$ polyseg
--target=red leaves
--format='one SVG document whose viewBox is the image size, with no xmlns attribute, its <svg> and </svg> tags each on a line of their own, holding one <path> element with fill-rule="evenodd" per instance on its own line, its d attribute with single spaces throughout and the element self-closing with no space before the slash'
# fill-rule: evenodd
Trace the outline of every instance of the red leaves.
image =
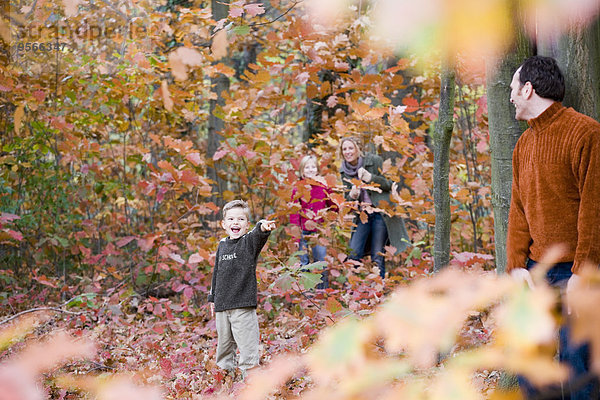
<svg viewBox="0 0 600 400">
<path fill-rule="evenodd" d="M 117 247 L 119 247 L 120 248 L 125 246 L 132 241 L 136 239 L 136 237 L 134 236 L 129 236 L 119 239 L 116 243 Z"/>
<path fill-rule="evenodd" d="M 214 153 L 213 158 L 214 161 L 217 161 L 221 159 L 227 155 L 229 151 L 225 149 L 220 149 Z"/>
<path fill-rule="evenodd" d="M 406 107 L 406 112 L 414 112 L 418 110 L 419 108 L 419 102 L 415 99 L 411 97 L 404 97 L 402 101 L 403 103 Z"/>
<path fill-rule="evenodd" d="M 13 241 L 19 242 L 23 240 L 23 233 L 4 227 L 7 223 L 10 223 L 21 218 L 17 215 L 8 213 L 1 212 L 0 215 L 0 244 L 14 245 L 15 243 Z"/>
<path fill-rule="evenodd" d="M 468 252 L 463 252 L 459 253 L 453 253 L 453 261 L 459 265 L 465 267 L 471 266 L 476 263 L 481 264 L 485 264 L 489 262 L 494 260 L 494 256 L 487 254 L 476 253 Z"/>
</svg>

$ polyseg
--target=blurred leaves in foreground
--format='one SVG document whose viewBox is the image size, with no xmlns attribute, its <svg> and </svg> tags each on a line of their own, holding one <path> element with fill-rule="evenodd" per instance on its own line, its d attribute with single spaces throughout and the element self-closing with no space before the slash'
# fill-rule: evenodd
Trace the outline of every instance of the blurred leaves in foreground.
<svg viewBox="0 0 600 400">
<path fill-rule="evenodd" d="M 379 308 L 366 317 L 349 316 L 322 332 L 317 341 L 304 353 L 289 353 L 276 356 L 264 367 L 253 371 L 245 382 L 210 395 L 190 394 L 194 398 L 238 398 L 243 400 L 273 398 L 331 399 L 507 399 L 518 398 L 518 394 L 502 392 L 492 387 L 483 388 L 476 376 L 481 371 L 506 371 L 512 374 L 521 374 L 540 385 L 558 382 L 566 377 L 566 369 L 554 360 L 556 331 L 562 320 L 559 293 L 539 279 L 533 289 L 505 275 L 499 276 L 492 272 L 449 268 L 434 276 L 418 279 L 411 284 L 397 289 Z M 74 339 L 64 332 L 59 332 L 42 341 L 27 344 L 13 354 L 6 356 L 0 364 L 0 399 L 23 400 L 49 398 L 40 385 L 42 374 L 50 372 L 55 385 L 77 392 L 82 391 L 100 399 L 134 398 L 157 399 L 163 397 L 158 389 L 142 385 L 154 379 L 140 375 L 81 374 L 70 375 L 59 372 L 58 367 L 75 359 L 93 359 L 95 352 L 93 344 L 83 339 Z M 600 338 L 600 318 L 595 309 L 600 296 L 600 272 L 591 268 L 582 273 L 580 285 L 568 299 L 577 337 L 591 341 L 597 373 Z M 478 343 L 466 342 L 464 333 L 474 319 L 481 321 L 481 339 Z M 9 335 L 17 335 L 33 326 L 31 321 L 22 321 L 1 333 L 5 348 Z"/>
</svg>

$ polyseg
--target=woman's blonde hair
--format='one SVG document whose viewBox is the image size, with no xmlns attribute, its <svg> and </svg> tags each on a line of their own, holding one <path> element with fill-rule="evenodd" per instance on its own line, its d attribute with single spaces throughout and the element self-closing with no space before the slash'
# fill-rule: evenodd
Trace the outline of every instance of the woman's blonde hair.
<svg viewBox="0 0 600 400">
<path fill-rule="evenodd" d="M 301 160 L 299 164 L 299 176 L 302 180 L 304 177 L 304 169 L 307 163 L 311 160 L 313 160 L 317 168 L 317 171 L 320 173 L 319 167 L 317 159 L 315 155 L 305 155 Z"/>
<path fill-rule="evenodd" d="M 338 157 L 343 159 L 342 147 L 344 142 L 349 141 L 353 143 L 356 147 L 358 151 L 360 157 L 364 157 L 364 154 L 362 150 L 362 146 L 361 142 L 358 137 L 353 136 L 349 136 L 341 139 L 339 144 L 338 153 L 339 153 Z"/>
</svg>

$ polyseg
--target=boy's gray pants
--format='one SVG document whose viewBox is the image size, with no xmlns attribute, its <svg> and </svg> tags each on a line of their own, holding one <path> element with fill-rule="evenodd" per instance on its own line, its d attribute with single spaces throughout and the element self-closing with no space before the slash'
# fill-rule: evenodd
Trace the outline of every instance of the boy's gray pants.
<svg viewBox="0 0 600 400">
<path fill-rule="evenodd" d="M 217 349 L 217 364 L 221 369 L 231 370 L 235 370 L 235 361 L 236 349 L 239 349 L 240 353 L 238 366 L 242 371 L 244 377 L 247 370 L 258 365 L 259 365 L 259 329 L 256 308 L 250 308 L 239 308 L 216 312 L 216 326 L 218 338 Z"/>
</svg>

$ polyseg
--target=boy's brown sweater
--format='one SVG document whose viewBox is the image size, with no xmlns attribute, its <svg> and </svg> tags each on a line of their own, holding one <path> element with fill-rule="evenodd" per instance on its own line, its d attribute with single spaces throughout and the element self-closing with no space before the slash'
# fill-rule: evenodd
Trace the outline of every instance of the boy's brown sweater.
<svg viewBox="0 0 600 400">
<path fill-rule="evenodd" d="M 507 242 L 507 271 L 526 266 L 527 257 L 538 262 L 551 245 L 559 243 L 566 244 L 568 250 L 557 262 L 574 262 L 573 272 L 577 272 L 586 260 L 596 264 L 600 264 L 600 123 L 557 102 L 536 118 L 528 121 L 529 127 L 519 139 L 513 153 L 513 178 Z"/>
</svg>

